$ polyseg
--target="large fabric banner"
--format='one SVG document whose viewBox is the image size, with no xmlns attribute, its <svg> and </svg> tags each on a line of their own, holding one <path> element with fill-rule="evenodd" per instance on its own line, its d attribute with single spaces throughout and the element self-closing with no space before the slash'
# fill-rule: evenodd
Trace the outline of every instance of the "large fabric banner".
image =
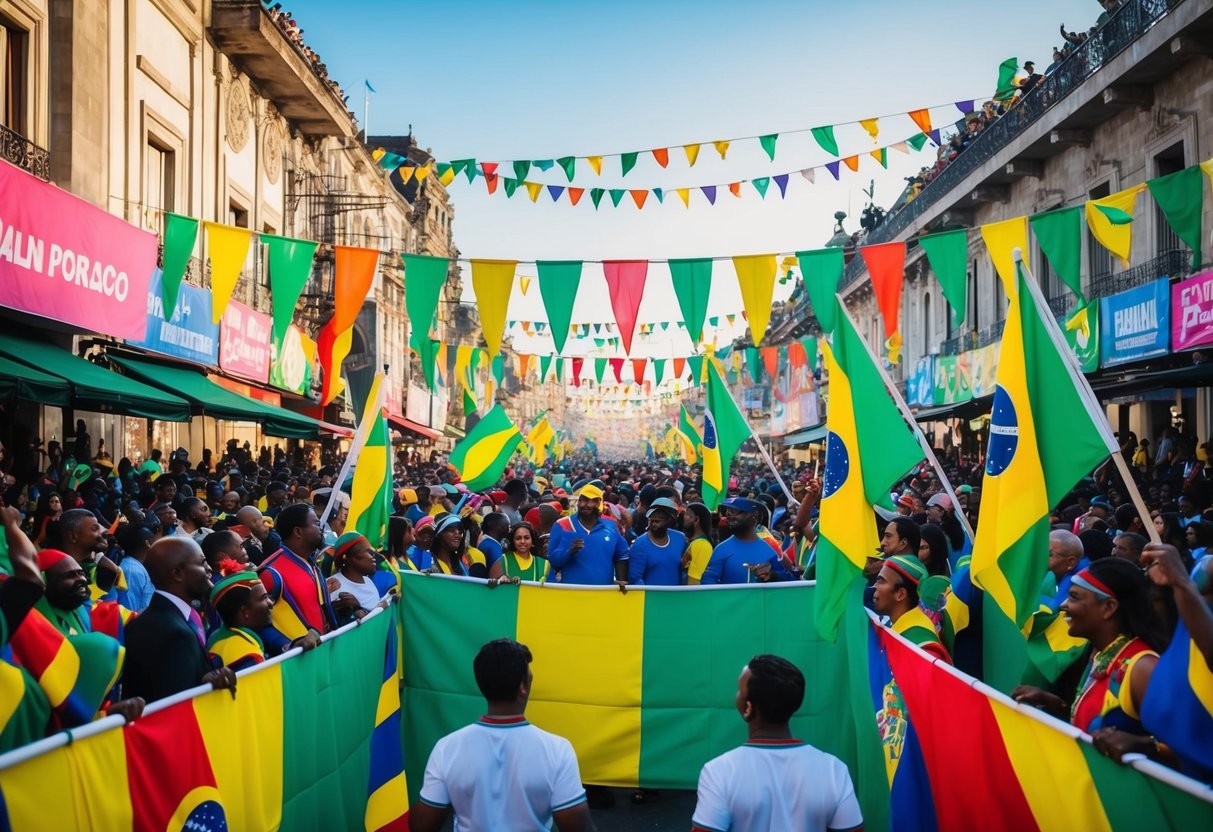
<svg viewBox="0 0 1213 832">
<path fill-rule="evenodd" d="M 913 373 L 907 380 L 907 403 L 912 406 L 925 407 L 935 405 L 934 368 L 935 356 L 928 355 L 920 358 L 916 365 Z"/>
<path fill-rule="evenodd" d="M 1171 334 L 1172 350 L 1178 351 L 1197 346 L 1213 343 L 1213 271 L 1205 271 L 1171 286 Z"/>
<path fill-rule="evenodd" d="M 935 357 L 934 384 L 934 397 L 936 404 L 943 405 L 967 401 L 972 398 L 969 353 L 958 355 L 941 355 Z"/>
<path fill-rule="evenodd" d="M 390 608 L 326 639 L 320 647 L 304 654 L 261 665 L 239 674 L 236 697 L 225 691 L 208 692 L 145 715 L 131 725 L 80 729 L 69 743 L 32 758 L 4 765 L 23 749 L 0 758 L 0 830 L 159 830 L 384 829 L 380 787 L 387 782 L 400 784 L 390 801 L 399 830 L 407 827 L 407 803 L 399 753 L 399 711 L 394 616 Z M 385 756 L 376 744 L 378 726 L 388 723 L 394 733 Z"/>
<path fill-rule="evenodd" d="M 156 267 L 156 237 L 96 207 L 5 162 L 0 162 L 0 305 L 111 336 L 129 339 L 143 339 L 146 327 L 146 295 L 150 276 Z"/>
<path fill-rule="evenodd" d="M 150 279 L 147 294 L 146 338 L 139 340 L 129 340 L 133 346 L 209 366 L 217 365 L 219 350 L 219 326 L 212 322 L 212 297 L 208 290 L 182 283 L 177 291 L 175 308 L 166 316 L 162 294 L 162 273 L 157 268 Z"/>
<path fill-rule="evenodd" d="M 969 368 L 970 392 L 972 398 L 979 398 L 993 394 L 996 386 L 996 377 L 998 358 L 999 344 L 995 343 L 973 350 L 966 354 Z"/>
<path fill-rule="evenodd" d="M 224 312 L 222 320 L 219 362 L 222 369 L 228 372 L 263 384 L 268 383 L 270 370 L 272 320 L 270 316 L 256 311 L 242 303 L 231 301 Z"/>
<path fill-rule="evenodd" d="M 1133 289 L 1100 299 L 1101 335 L 1100 344 L 1101 366 L 1113 366 L 1166 354 L 1169 348 L 1170 332 L 1169 314 L 1171 299 L 1168 280 L 1164 278 Z"/>
</svg>

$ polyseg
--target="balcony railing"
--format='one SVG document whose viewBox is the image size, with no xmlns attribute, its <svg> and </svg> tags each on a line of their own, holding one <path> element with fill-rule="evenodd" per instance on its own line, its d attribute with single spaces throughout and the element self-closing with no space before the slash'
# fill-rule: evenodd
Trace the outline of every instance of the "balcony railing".
<svg viewBox="0 0 1213 832">
<path fill-rule="evenodd" d="M 1186 276 L 1190 273 L 1191 254 L 1185 251 L 1173 250 L 1164 253 L 1151 260 L 1121 272 L 1093 277 L 1089 289 L 1089 297 L 1096 298 L 1109 296 L 1141 286 L 1163 277 L 1177 278 Z"/>
<path fill-rule="evenodd" d="M 0 124 L 0 157 L 18 167 L 45 181 L 50 180 L 50 152 L 20 134 Z"/>
</svg>

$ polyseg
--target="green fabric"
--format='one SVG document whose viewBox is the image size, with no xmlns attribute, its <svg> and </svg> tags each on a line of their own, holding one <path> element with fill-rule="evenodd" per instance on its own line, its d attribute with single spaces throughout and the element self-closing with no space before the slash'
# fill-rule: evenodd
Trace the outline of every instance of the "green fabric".
<svg viewBox="0 0 1213 832">
<path fill-rule="evenodd" d="M 164 310 L 164 317 L 167 321 L 172 318 L 181 284 L 196 242 L 199 223 L 197 219 L 183 216 L 170 212 L 165 212 L 164 250 L 161 291 Z"/>
<path fill-rule="evenodd" d="M 410 325 L 409 346 L 420 354 L 425 352 L 425 343 L 429 340 L 430 332 L 434 325 L 438 303 L 449 272 L 450 262 L 445 258 L 406 254 L 401 256 L 404 267 L 405 299 L 406 311 Z M 432 368 L 426 382 L 433 389 Z"/>
<path fill-rule="evenodd" d="M 13 698 L 20 696 L 19 704 L 0 729 L 0 754 L 46 738 L 52 709 L 45 693 L 30 673 L 23 668 L 5 662 L 5 667 L 0 668 L 0 693 Z"/>
<path fill-rule="evenodd" d="M 829 155 L 835 157 L 839 156 L 839 152 L 837 142 L 835 138 L 833 126 L 813 127 L 811 131 L 813 137 L 822 149 L 826 151 Z"/>
<path fill-rule="evenodd" d="M 1123 828 L 1165 830 L 1199 829 L 1209 826 L 1210 808 L 1208 803 L 1150 776 L 1144 776 L 1133 769 L 1099 753 L 1090 743 L 1079 742 L 1097 792 L 1105 813 L 1116 829 Z"/>
<path fill-rule="evenodd" d="M 573 309 L 582 273 L 582 261 L 537 261 L 538 283 L 557 353 L 562 353 L 569 332 Z"/>
<path fill-rule="evenodd" d="M 392 446 L 389 440 L 387 421 L 382 412 L 374 420 L 355 464 L 353 486 L 356 490 L 361 484 L 357 476 L 357 462 L 365 459 L 373 463 L 375 454 L 381 458 L 385 475 L 375 486 L 369 505 L 355 519 L 352 529 L 365 537 L 375 551 L 381 551 L 386 547 L 389 518 L 392 511 L 393 484 L 392 473 L 393 467 Z M 362 496 L 351 493 L 360 500 Z"/>
<path fill-rule="evenodd" d="M 1174 173 L 1146 181 L 1149 191 L 1175 233 L 1193 252 L 1192 269 L 1197 270 L 1202 262 L 1201 239 L 1201 218 L 1203 210 L 1203 173 L 1199 164 Z"/>
<path fill-rule="evenodd" d="M 823 330 L 827 335 L 833 332 L 836 325 L 834 299 L 845 266 L 843 249 L 837 247 L 796 252 L 802 276 L 802 280 L 817 319 Z"/>
<path fill-rule="evenodd" d="M 806 358 L 810 371 L 816 371 L 817 367 L 819 347 L 817 337 L 813 336 L 805 336 L 800 342 L 804 350 Z"/>
<path fill-rule="evenodd" d="M 608 358 L 594 358 L 594 371 L 596 382 L 601 385 L 608 363 Z"/>
<path fill-rule="evenodd" d="M 768 177 L 762 177 L 751 180 L 752 184 L 762 197 L 764 198 L 769 186 L 770 180 Z"/>
<path fill-rule="evenodd" d="M 775 133 L 758 137 L 762 148 L 766 153 L 770 160 L 774 160 L 776 148 L 776 144 L 779 134 Z"/>
<path fill-rule="evenodd" d="M 952 325 L 957 328 L 965 320 L 967 307 L 967 254 L 968 246 L 966 229 L 958 229 L 937 234 L 927 235 L 918 239 L 925 252 L 929 264 L 941 286 L 942 291 L 952 310 Z"/>
<path fill-rule="evenodd" d="M 1073 311 L 1062 330 L 1062 334 L 1084 373 L 1094 372 L 1099 368 L 1100 345 L 1100 327 L 1098 299 L 1092 299 L 1089 303 Z M 1077 326 L 1071 327 L 1071 323 L 1086 311 L 1088 333 L 1084 343 L 1081 328 Z"/>
<path fill-rule="evenodd" d="M 200 373 L 182 367 L 157 364 L 124 357 L 112 357 L 113 361 L 132 375 L 149 384 L 167 391 L 172 391 L 214 418 L 232 421 L 259 422 L 267 435 L 290 438 L 317 438 L 319 424 L 314 420 L 272 405 L 239 395 L 216 384 Z"/>
<path fill-rule="evenodd" d="M 263 233 L 260 238 L 268 247 L 269 270 L 273 326 L 272 339 L 282 342 L 292 321 L 299 297 L 312 271 L 313 258 L 319 243 L 287 238 Z M 166 318 L 170 317 L 172 307 L 165 305 Z"/>
<path fill-rule="evenodd" d="M 502 177 L 503 186 L 508 199 L 512 197 L 520 184 L 521 180 Z"/>
<path fill-rule="evenodd" d="M 653 359 L 652 364 L 654 371 L 655 384 L 659 385 L 663 381 L 667 359 L 661 358 L 663 359 Z"/>
<path fill-rule="evenodd" d="M 1018 70 L 1018 59 L 1013 57 L 1005 60 L 999 65 L 995 92 L 993 98 L 997 101 L 1006 101 L 1012 98 L 1017 89 L 1014 80 Z"/>
<path fill-rule="evenodd" d="M 755 385 L 761 384 L 763 377 L 763 368 L 761 358 L 759 351 L 756 347 L 746 347 L 744 353 L 747 370 L 751 379 Z"/>
<path fill-rule="evenodd" d="M 513 161 L 512 166 L 515 176 L 514 178 L 520 182 L 524 180 L 529 172 L 532 162 L 525 160 L 520 161 Z"/>
<path fill-rule="evenodd" d="M 696 259 L 673 259 L 668 262 L 674 291 L 689 335 L 693 344 L 699 344 L 702 340 L 702 333 L 710 295 L 713 263 L 712 258 L 700 258 Z"/>
<path fill-rule="evenodd" d="M 456 177 L 461 173 L 466 173 L 469 182 L 473 181 L 476 170 L 476 159 L 467 159 L 451 160 L 451 167 L 454 173 Z"/>
<path fill-rule="evenodd" d="M 490 361 L 490 372 L 492 377 L 499 387 L 503 382 L 504 374 L 504 356 L 499 353 Z"/>
<path fill-rule="evenodd" d="M 51 344 L 40 341 L 29 341 L 0 333 L 0 355 L 65 380 L 71 385 L 73 406 L 80 410 L 116 413 L 139 417 L 178 422 L 190 421 L 189 403 L 182 398 L 115 373 Z"/>
<path fill-rule="evenodd" d="M 1084 219 L 1082 206 L 1073 206 L 1031 216 L 1029 222 L 1033 232 L 1049 264 L 1059 277 L 1074 293 L 1081 303 L 1085 303 L 1085 297 L 1082 290 L 1081 257 Z"/>
<path fill-rule="evenodd" d="M 639 152 L 627 152 L 621 154 L 621 166 L 622 176 L 626 176 L 634 167 L 637 162 L 639 156 Z"/>
<path fill-rule="evenodd" d="M 592 188 L 590 191 L 591 200 L 596 210 L 598 209 L 604 195 L 605 190 L 601 188 Z"/>
<path fill-rule="evenodd" d="M 540 379 L 541 383 L 547 380 L 552 363 L 553 355 L 540 355 Z"/>
<path fill-rule="evenodd" d="M 557 158 L 556 162 L 565 173 L 568 181 L 572 182 L 575 175 L 576 157 L 572 156 Z"/>
<path fill-rule="evenodd" d="M 283 715 L 282 829 L 363 829 L 370 769 L 371 727 L 376 724 L 376 714 L 384 667 L 384 647 L 394 616 L 381 613 L 357 629 L 282 664 Z M 336 729 L 332 726 L 345 726 L 347 730 Z"/>
<path fill-rule="evenodd" d="M 662 188 L 652 188 L 651 190 L 654 196 L 658 201 L 659 203 L 663 203 L 664 199 L 664 192 Z"/>
<path fill-rule="evenodd" d="M 435 374 L 437 357 L 440 341 L 424 338 L 413 348 L 417 351 L 418 357 L 428 390 L 435 391 Z"/>
<path fill-rule="evenodd" d="M 1133 215 L 1117 207 L 1106 205 L 1095 204 L 1094 207 L 1113 225 L 1125 225 L 1130 224 L 1133 220 Z"/>
<path fill-rule="evenodd" d="M 626 191 L 623 189 L 610 189 L 609 194 L 614 207 L 618 207 L 619 204 L 623 196 Z"/>
<path fill-rule="evenodd" d="M 928 140 L 928 136 L 924 133 L 921 132 L 908 139 L 906 143 L 916 151 L 921 151 Z"/>
<path fill-rule="evenodd" d="M 687 362 L 691 372 L 691 380 L 694 386 L 699 386 L 702 382 L 702 374 L 704 362 L 704 356 L 700 355 L 688 356 Z"/>
<path fill-rule="evenodd" d="M 751 436 L 751 430 L 724 381 L 713 365 L 708 368 L 704 434 L 706 446 L 709 433 L 709 425 L 714 432 L 718 449 L 721 478 L 719 491 L 704 475 L 702 491 L 703 503 L 712 511 L 716 511 L 727 492 L 731 462 L 744 442 Z"/>
<path fill-rule="evenodd" d="M 0 356 L 0 402 L 18 398 L 59 407 L 69 406 L 71 398 L 71 390 L 68 381 L 15 361 Z"/>
</svg>

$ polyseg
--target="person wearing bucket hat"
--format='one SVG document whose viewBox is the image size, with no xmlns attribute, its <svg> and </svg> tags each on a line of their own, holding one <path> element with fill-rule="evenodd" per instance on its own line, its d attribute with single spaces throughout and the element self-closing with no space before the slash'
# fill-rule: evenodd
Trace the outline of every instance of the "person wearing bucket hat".
<svg viewBox="0 0 1213 832">
<path fill-rule="evenodd" d="M 660 497 L 654 500 L 646 513 L 647 525 L 646 532 L 636 539 L 630 548 L 628 578 L 629 584 L 657 586 L 677 586 L 680 582 L 683 556 L 687 546 L 686 535 L 676 529 L 679 513 L 677 505 L 670 498 Z"/>
<path fill-rule="evenodd" d="M 577 511 L 575 515 L 559 519 L 552 528 L 547 550 L 552 569 L 560 571 L 560 581 L 566 583 L 597 585 L 615 584 L 626 592 L 628 569 L 628 545 L 617 524 L 601 517 L 603 490 L 592 483 L 585 483 L 577 492 Z"/>
<path fill-rule="evenodd" d="M 873 609 L 879 614 L 888 618 L 892 629 L 932 655 L 951 663 L 951 657 L 939 638 L 933 623 L 923 610 L 919 602 L 920 587 L 928 578 L 927 568 L 913 555 L 894 555 L 885 559 L 875 581 L 872 602 Z"/>
<path fill-rule="evenodd" d="M 224 624 L 211 634 L 206 647 L 209 658 L 215 666 L 224 666 L 239 671 L 263 662 L 266 658 L 264 645 L 258 633 L 271 625 L 272 601 L 256 573 L 251 570 L 235 571 L 216 582 L 210 594 L 210 604 Z"/>
</svg>

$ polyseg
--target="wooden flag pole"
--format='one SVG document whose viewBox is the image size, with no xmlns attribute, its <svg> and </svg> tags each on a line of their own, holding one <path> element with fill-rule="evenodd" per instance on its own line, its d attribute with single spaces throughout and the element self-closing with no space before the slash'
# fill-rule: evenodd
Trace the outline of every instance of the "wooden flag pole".
<svg viewBox="0 0 1213 832">
<path fill-rule="evenodd" d="M 863 345 L 870 360 L 879 373 L 888 392 L 896 404 L 902 416 L 917 440 L 926 460 L 930 463 L 946 493 L 952 502 L 953 512 L 957 517 L 970 541 L 975 540 L 975 533 L 959 502 L 958 498 L 939 461 L 914 417 L 900 391 L 863 337 L 859 333 L 841 296 L 836 295 L 842 313 L 855 330 L 857 338 Z"/>
</svg>

